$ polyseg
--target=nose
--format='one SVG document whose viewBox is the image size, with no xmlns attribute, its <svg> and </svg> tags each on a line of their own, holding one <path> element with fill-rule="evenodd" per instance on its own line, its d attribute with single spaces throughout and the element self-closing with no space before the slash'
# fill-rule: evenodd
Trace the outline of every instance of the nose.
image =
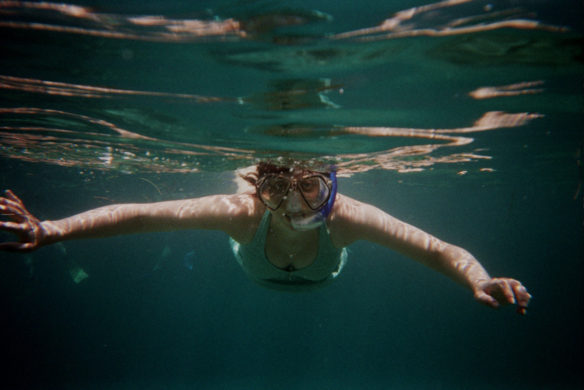
<svg viewBox="0 0 584 390">
<path fill-rule="evenodd" d="M 302 211 L 303 199 L 302 201 L 301 196 L 299 193 L 296 189 L 292 189 L 288 194 L 286 197 L 285 204 L 285 208 L 287 212 L 298 212 Z"/>
</svg>

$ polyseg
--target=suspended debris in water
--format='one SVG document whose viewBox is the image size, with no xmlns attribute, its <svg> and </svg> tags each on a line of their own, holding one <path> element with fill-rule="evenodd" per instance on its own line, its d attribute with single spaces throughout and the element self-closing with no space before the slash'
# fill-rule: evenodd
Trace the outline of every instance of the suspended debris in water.
<svg viewBox="0 0 584 390">
<path fill-rule="evenodd" d="M 183 259 L 183 263 L 184 267 L 192 271 L 193 269 L 195 258 L 195 253 L 194 251 L 190 251 L 186 253 Z"/>
</svg>

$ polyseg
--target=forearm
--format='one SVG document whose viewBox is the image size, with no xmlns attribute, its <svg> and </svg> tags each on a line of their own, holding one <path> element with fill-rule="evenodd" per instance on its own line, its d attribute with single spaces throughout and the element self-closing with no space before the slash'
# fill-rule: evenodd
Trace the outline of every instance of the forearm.
<svg viewBox="0 0 584 390">
<path fill-rule="evenodd" d="M 337 219 L 347 218 L 340 224 L 342 227 L 337 234 L 348 237 L 344 242 L 350 242 L 363 239 L 375 242 L 396 251 L 425 265 L 447 276 L 457 282 L 473 290 L 481 283 L 490 279 L 488 274 L 478 261 L 467 251 L 459 247 L 447 243 L 414 226 L 399 220 L 373 206 L 365 204 L 343 197 L 343 207 L 338 210 Z"/>
<path fill-rule="evenodd" d="M 402 239 L 395 240 L 395 235 L 386 245 L 412 259 L 416 260 L 424 265 L 437 271 L 458 283 L 474 291 L 477 288 L 484 282 L 490 280 L 490 276 L 481 264 L 473 255 L 463 248 L 445 242 L 429 234 L 411 226 L 404 224 L 404 236 L 398 235 Z"/>
<path fill-rule="evenodd" d="M 447 243 L 420 229 L 387 216 L 389 222 L 386 226 L 387 232 L 383 241 L 385 245 L 441 273 L 464 286 L 474 290 L 482 283 L 491 279 L 487 272 L 473 255 L 463 248 Z"/>
<path fill-rule="evenodd" d="M 148 216 L 147 205 L 141 204 L 121 204 L 102 207 L 59 220 L 51 221 L 43 221 L 40 227 L 44 230 L 42 244 L 48 244 L 60 241 L 75 239 L 107 237 L 117 235 L 138 233 L 148 231 L 155 231 L 158 224 L 145 223 Z"/>
<path fill-rule="evenodd" d="M 453 245 L 441 242 L 441 250 L 430 254 L 424 263 L 452 279 L 462 285 L 474 291 L 483 283 L 491 279 L 488 273 L 480 263 L 474 256 L 464 249 Z"/>
<path fill-rule="evenodd" d="M 217 204 L 224 199 L 218 196 L 145 204 L 120 204 L 107 206 L 91 210 L 61 220 L 41 222 L 41 227 L 44 231 L 42 241 L 43 245 L 65 240 L 106 237 L 125 234 L 165 231 L 194 228 L 212 229 L 221 228 L 224 219 L 222 215 L 218 215 Z"/>
<path fill-rule="evenodd" d="M 344 246 L 361 239 L 368 240 L 379 244 L 396 251 L 429 267 L 439 272 L 471 290 L 476 300 L 494 308 L 500 305 L 517 303 L 519 313 L 524 315 L 531 296 L 519 281 L 509 278 L 491 278 L 476 258 L 465 249 L 447 243 L 374 207 L 344 196 L 339 196 L 334 210 L 329 222 L 333 243 L 338 247 Z"/>
</svg>

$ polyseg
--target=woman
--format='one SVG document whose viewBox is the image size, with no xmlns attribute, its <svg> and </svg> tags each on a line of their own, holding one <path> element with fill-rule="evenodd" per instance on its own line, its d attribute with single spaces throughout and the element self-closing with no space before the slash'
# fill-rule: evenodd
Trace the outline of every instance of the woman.
<svg viewBox="0 0 584 390">
<path fill-rule="evenodd" d="M 345 247 L 358 240 L 367 240 L 397 251 L 442 273 L 472 290 L 476 299 L 482 303 L 495 308 L 502 304 L 517 304 L 519 314 L 525 314 L 531 296 L 518 280 L 507 278 L 491 278 L 478 261 L 466 250 L 442 241 L 371 206 L 338 193 L 335 172 L 319 172 L 298 166 L 291 167 L 260 163 L 254 172 L 243 177 L 255 187 L 255 193 L 228 195 L 215 195 L 198 198 L 145 204 L 122 204 L 106 206 L 57 221 L 40 221 L 27 210 L 21 200 L 8 190 L 5 197 L 0 197 L 0 213 L 8 220 L 0 222 L 0 229 L 17 235 L 20 241 L 0 243 L 0 250 L 29 251 L 46 245 L 66 240 L 103 237 L 124 234 L 185 229 L 206 229 L 221 230 L 228 234 L 236 258 L 248 275 L 257 282 L 267 287 L 290 290 L 312 289 L 329 283 L 342 271 L 347 255 Z"/>
</svg>

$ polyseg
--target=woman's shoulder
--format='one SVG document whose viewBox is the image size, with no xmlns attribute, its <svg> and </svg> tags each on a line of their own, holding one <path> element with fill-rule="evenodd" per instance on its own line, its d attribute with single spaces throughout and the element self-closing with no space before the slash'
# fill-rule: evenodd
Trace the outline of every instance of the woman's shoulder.
<svg viewBox="0 0 584 390">
<path fill-rule="evenodd" d="M 402 223 L 380 209 L 370 204 L 339 194 L 336 200 L 331 214 L 328 221 L 329 229 L 331 233 L 331 237 L 335 246 L 345 246 L 355 241 L 362 239 L 370 239 L 372 235 L 386 227 L 387 223 L 391 223 L 395 225 Z"/>
<path fill-rule="evenodd" d="M 336 197 L 332 211 L 328 218 L 327 223 L 330 233 L 332 242 L 335 246 L 340 248 L 348 245 L 354 241 L 353 223 L 356 217 L 361 212 L 359 211 L 365 204 L 348 196 L 343 195 L 339 193 Z"/>
<path fill-rule="evenodd" d="M 262 216 L 265 211 L 265 207 L 261 201 L 254 195 L 250 194 L 227 194 L 223 195 L 216 195 L 209 197 L 211 202 L 217 213 L 234 220 L 244 220 L 259 218 Z"/>
<path fill-rule="evenodd" d="M 331 218 L 339 220 L 352 219 L 359 210 L 366 206 L 371 206 L 367 204 L 345 195 L 339 193 L 336 197 L 333 209 L 331 213 Z"/>
<path fill-rule="evenodd" d="M 232 238 L 239 242 L 246 242 L 252 239 L 255 232 L 260 223 L 265 211 L 265 207 L 261 201 L 253 194 L 242 194 L 223 195 L 222 199 L 224 203 L 221 207 L 225 207 L 225 213 L 227 213 L 229 218 L 229 225 L 227 231 Z"/>
</svg>

